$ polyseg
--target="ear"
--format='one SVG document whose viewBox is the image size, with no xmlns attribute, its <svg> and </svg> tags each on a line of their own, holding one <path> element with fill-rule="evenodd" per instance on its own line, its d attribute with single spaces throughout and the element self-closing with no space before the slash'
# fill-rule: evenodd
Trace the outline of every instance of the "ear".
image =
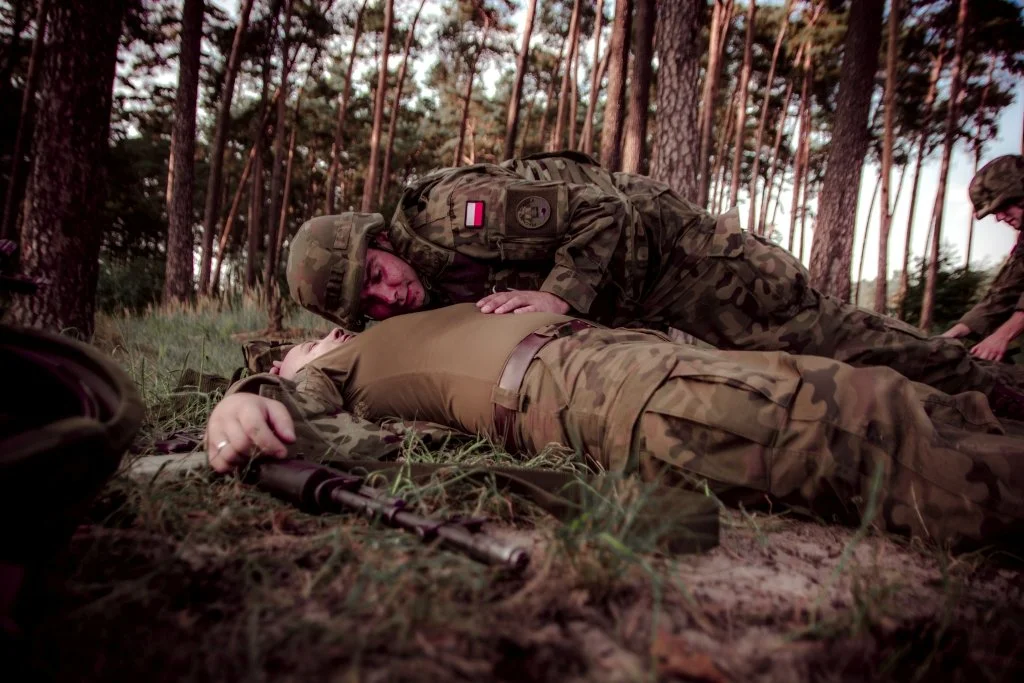
<svg viewBox="0 0 1024 683">
<path fill-rule="evenodd" d="M 270 374 L 279 376 L 281 372 L 282 362 L 280 361 L 277 360 L 273 361 L 271 369 L 269 371 Z"/>
</svg>

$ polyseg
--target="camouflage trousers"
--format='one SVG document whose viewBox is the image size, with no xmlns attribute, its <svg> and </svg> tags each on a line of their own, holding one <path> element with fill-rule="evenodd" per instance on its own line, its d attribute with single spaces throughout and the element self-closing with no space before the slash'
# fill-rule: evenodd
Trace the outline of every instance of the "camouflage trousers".
<svg viewBox="0 0 1024 683">
<path fill-rule="evenodd" d="M 908 324 L 838 300 L 811 288 L 808 270 L 784 248 L 741 230 L 735 210 L 719 217 L 717 224 L 686 230 L 660 260 L 660 276 L 631 315 L 649 325 L 675 327 L 721 349 L 768 350 L 829 357 L 857 366 L 886 366 L 909 378 L 951 393 L 974 390 L 989 394 L 997 381 L 1018 390 L 1024 389 L 1024 371 L 1014 366 L 975 359 L 961 341 L 928 336 Z M 659 196 L 662 216 L 672 216 L 672 203 L 681 201 L 671 192 Z"/>
<path fill-rule="evenodd" d="M 598 329 L 549 343 L 538 355 L 523 382 L 518 436 L 526 450 L 537 450 L 550 441 L 571 445 L 593 459 L 592 466 L 618 471 L 637 472 L 650 479 L 668 469 L 676 479 L 705 481 L 725 502 L 774 502 L 806 508 L 826 519 L 852 523 L 867 519 L 885 530 L 933 539 L 945 543 L 978 543 L 1020 539 L 1024 530 L 1024 423 L 998 422 L 980 393 L 949 395 L 909 380 L 886 367 L 858 368 L 829 359 L 780 353 L 707 351 L 666 342 L 661 335 Z"/>
</svg>

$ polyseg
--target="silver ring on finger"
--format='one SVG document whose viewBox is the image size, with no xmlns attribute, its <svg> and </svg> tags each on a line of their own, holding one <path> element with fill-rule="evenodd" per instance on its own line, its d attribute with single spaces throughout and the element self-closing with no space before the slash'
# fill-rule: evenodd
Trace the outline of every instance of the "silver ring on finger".
<svg viewBox="0 0 1024 683">
<path fill-rule="evenodd" d="M 219 442 L 215 445 L 215 457 L 219 455 L 222 449 L 230 443 L 226 439 Z"/>
</svg>

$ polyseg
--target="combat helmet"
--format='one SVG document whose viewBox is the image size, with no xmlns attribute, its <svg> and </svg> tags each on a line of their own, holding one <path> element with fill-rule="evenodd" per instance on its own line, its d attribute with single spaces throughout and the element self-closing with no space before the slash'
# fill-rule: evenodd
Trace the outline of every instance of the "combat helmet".
<svg viewBox="0 0 1024 683">
<path fill-rule="evenodd" d="M 1018 200 L 1024 200 L 1024 155 L 1005 155 L 993 159 L 980 169 L 970 183 L 969 192 L 976 218 L 980 219 L 1001 209 L 1005 204 Z"/>
<path fill-rule="evenodd" d="M 293 298 L 304 308 L 331 321 L 348 330 L 359 331 L 364 327 L 360 298 L 364 277 L 367 249 L 377 236 L 384 231 L 385 223 L 382 214 L 348 212 L 337 215 L 317 217 L 308 221 L 301 226 L 291 241 L 286 272 L 287 281 Z"/>
</svg>

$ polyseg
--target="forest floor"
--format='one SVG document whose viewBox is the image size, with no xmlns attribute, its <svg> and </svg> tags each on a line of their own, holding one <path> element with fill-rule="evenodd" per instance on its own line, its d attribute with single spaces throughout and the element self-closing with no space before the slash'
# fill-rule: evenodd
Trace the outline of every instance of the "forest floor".
<svg viewBox="0 0 1024 683">
<path fill-rule="evenodd" d="M 671 556 L 658 551 L 660 538 L 631 528 L 628 514 L 587 516 L 573 524 L 561 524 L 523 500 L 469 482 L 405 491 L 423 511 L 481 514 L 493 519 L 492 530 L 531 549 L 531 566 L 519 577 L 355 516 L 309 516 L 237 480 L 201 470 L 140 476 L 127 469 L 135 454 L 92 507 L 60 565 L 64 585 L 41 610 L 29 657 L 36 675 L 55 681 L 306 680 L 371 681 L 499 680 L 586 681 L 694 680 L 699 681 L 1024 681 L 1024 574 L 1020 560 L 992 550 L 957 556 L 927 543 L 891 537 L 869 527 L 843 528 L 781 511 L 722 510 L 720 545 L 700 555 Z M 147 456 L 155 439 L 175 431 L 200 433 L 216 395 L 174 396 L 172 391 L 184 367 L 227 376 L 242 362 L 237 336 L 261 328 L 266 318 L 253 305 L 230 310 L 164 311 L 143 316 L 103 317 L 95 341 L 123 364 L 139 385 L 150 411 L 136 450 Z M 447 455 L 468 462 L 507 462 L 507 456 L 476 447 Z M 304 314 L 287 321 L 291 328 L 316 334 L 324 324 Z M 448 457 L 408 448 L 408 459 Z"/>
</svg>

